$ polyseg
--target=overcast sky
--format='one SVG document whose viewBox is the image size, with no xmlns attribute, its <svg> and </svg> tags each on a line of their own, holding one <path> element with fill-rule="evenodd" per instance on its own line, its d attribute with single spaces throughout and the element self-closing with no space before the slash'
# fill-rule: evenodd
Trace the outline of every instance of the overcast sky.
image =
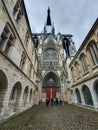
<svg viewBox="0 0 98 130">
<path fill-rule="evenodd" d="M 73 35 L 73 39 L 76 45 L 77 50 L 78 49 L 82 43 L 87 34 L 94 23 L 98 16 L 98 0 L 24 0 L 26 5 L 27 12 L 31 27 L 32 33 L 39 33 L 43 31 L 44 23 L 46 22 L 47 14 L 47 10 L 49 5 L 51 12 L 51 20 L 53 24 L 54 22 L 54 26 L 57 34 L 59 32 L 62 33 L 67 34 L 71 34 Z"/>
</svg>

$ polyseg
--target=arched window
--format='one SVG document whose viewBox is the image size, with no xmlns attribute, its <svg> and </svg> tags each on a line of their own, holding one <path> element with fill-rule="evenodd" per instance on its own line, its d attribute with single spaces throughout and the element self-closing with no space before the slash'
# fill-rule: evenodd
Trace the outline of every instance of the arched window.
<svg viewBox="0 0 98 130">
<path fill-rule="evenodd" d="M 81 103 L 81 98 L 79 90 L 77 88 L 75 89 L 77 100 L 78 103 Z"/>
<path fill-rule="evenodd" d="M 27 103 L 29 91 L 29 89 L 27 85 L 24 91 L 23 97 L 23 101 L 24 105 L 23 103 L 24 107 L 28 104 Z"/>
<path fill-rule="evenodd" d="M 88 68 L 86 60 L 86 56 L 83 54 L 81 54 L 80 59 L 83 70 L 84 73 L 88 71 Z"/>
<path fill-rule="evenodd" d="M 46 69 L 50 66 L 53 68 L 58 68 L 59 67 L 58 58 L 58 53 L 55 49 L 51 48 L 49 48 L 45 50 L 43 56 L 43 68 Z"/>
<path fill-rule="evenodd" d="M 31 88 L 29 98 L 30 103 L 32 103 L 33 97 L 33 92 Z"/>
<path fill-rule="evenodd" d="M 20 100 L 22 88 L 22 86 L 20 82 L 16 82 L 13 88 L 12 89 L 10 97 L 9 105 L 9 106 L 12 105 L 13 105 L 13 109 L 14 111 L 18 110 Z M 13 101 L 13 104 L 11 104 L 10 105 L 11 101 Z"/>
<path fill-rule="evenodd" d="M 89 105 L 93 106 L 93 102 L 91 93 L 88 87 L 87 86 L 83 86 L 83 93 L 85 101 L 86 104 Z"/>
<path fill-rule="evenodd" d="M 57 60 L 58 58 L 58 54 L 56 50 L 54 49 L 50 49 L 52 48 L 45 50 L 44 54 L 44 58 L 43 56 L 44 60 Z"/>
<path fill-rule="evenodd" d="M 88 45 L 87 50 L 88 52 L 93 66 L 96 66 L 94 65 L 98 64 L 98 49 L 97 44 L 93 41 Z"/>
<path fill-rule="evenodd" d="M 3 31 L 0 37 L 0 48 L 7 56 L 9 52 L 12 45 L 14 45 L 15 40 L 15 36 L 11 28 L 7 22 L 6 26 L 5 26 Z"/>
<path fill-rule="evenodd" d="M 97 80 L 94 85 L 94 89 L 96 93 L 97 97 L 98 100 L 98 80 Z"/>
<path fill-rule="evenodd" d="M 78 62 L 75 63 L 75 67 L 77 78 L 77 80 L 80 76 L 80 73 L 79 66 Z"/>
</svg>

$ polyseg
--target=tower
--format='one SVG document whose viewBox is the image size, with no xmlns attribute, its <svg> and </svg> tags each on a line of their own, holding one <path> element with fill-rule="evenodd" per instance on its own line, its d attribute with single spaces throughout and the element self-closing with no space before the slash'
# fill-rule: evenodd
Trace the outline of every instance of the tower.
<svg viewBox="0 0 98 130">
<path fill-rule="evenodd" d="M 51 22 L 50 10 L 48 6 L 47 14 L 47 18 L 46 22 L 44 26 L 44 29 L 43 33 L 46 34 L 50 34 L 55 35 L 55 30 L 54 26 Z"/>
<path fill-rule="evenodd" d="M 54 24 L 52 24 L 50 12 L 50 10 L 48 7 L 47 14 L 47 19 L 43 29 L 42 33 L 37 34 L 33 34 L 33 38 L 37 41 L 37 49 L 38 57 L 40 61 L 42 74 L 42 82 L 40 84 L 41 88 L 40 89 L 41 97 L 40 97 L 42 101 L 45 101 L 46 98 L 50 98 L 48 99 L 55 98 L 60 98 L 64 99 L 65 84 L 65 79 L 66 75 L 65 68 L 65 57 L 64 52 L 66 52 L 66 56 L 70 56 L 70 47 L 72 43 L 72 35 L 70 34 L 60 34 L 62 33 L 55 34 L 55 31 Z M 36 46 L 36 41 L 35 44 Z"/>
</svg>

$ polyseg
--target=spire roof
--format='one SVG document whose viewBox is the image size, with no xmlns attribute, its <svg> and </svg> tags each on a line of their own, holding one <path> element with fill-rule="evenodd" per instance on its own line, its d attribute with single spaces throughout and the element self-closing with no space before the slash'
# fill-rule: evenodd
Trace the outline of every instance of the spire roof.
<svg viewBox="0 0 98 130">
<path fill-rule="evenodd" d="M 47 21 L 46 25 L 49 26 L 51 26 L 51 22 L 50 11 L 49 6 L 47 12 L 48 13 L 47 16 Z"/>
</svg>

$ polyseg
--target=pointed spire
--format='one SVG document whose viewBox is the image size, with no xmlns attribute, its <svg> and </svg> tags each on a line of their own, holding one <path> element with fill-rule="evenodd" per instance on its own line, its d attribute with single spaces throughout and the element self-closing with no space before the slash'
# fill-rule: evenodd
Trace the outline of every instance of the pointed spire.
<svg viewBox="0 0 98 130">
<path fill-rule="evenodd" d="M 47 17 L 47 24 L 45 25 L 50 26 L 51 26 L 51 22 L 50 11 L 49 6 L 48 9 L 47 14 L 48 12 Z"/>
</svg>

